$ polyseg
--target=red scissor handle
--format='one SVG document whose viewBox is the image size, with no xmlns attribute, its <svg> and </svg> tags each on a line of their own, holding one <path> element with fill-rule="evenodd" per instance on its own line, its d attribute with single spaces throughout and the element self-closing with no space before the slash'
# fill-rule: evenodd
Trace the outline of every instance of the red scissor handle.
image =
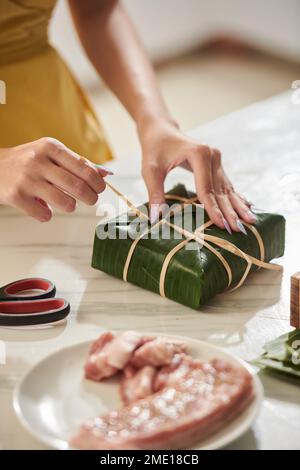
<svg viewBox="0 0 300 470">
<path fill-rule="evenodd" d="M 56 290 L 55 285 L 50 281 L 46 279 L 40 278 L 28 278 L 26 279 L 22 279 L 8 284 L 0 289 L 0 300 L 6 301 L 23 300 L 25 301 L 30 300 L 34 300 L 50 298 L 55 296 Z M 25 291 L 29 291 L 28 295 Z"/>
<path fill-rule="evenodd" d="M 6 326 L 34 325 L 35 324 L 49 323 L 61 320 L 67 316 L 70 311 L 70 305 L 66 300 L 57 298 L 52 299 L 32 300 L 20 301 L 21 300 L 13 301 L 8 301 L 0 302 L 0 324 Z"/>
</svg>

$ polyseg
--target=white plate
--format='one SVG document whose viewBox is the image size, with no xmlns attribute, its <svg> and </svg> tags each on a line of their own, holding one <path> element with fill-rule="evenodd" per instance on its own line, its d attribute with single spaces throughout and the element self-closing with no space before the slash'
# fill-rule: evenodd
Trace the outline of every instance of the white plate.
<svg viewBox="0 0 300 470">
<path fill-rule="evenodd" d="M 102 414 L 121 405 L 118 390 L 117 380 L 112 379 L 106 382 L 98 383 L 92 382 L 83 378 L 83 369 L 91 342 L 89 341 L 62 349 L 48 356 L 33 367 L 25 376 L 14 394 L 14 408 L 22 424 L 35 438 L 56 449 L 69 449 L 68 440 L 86 419 Z M 258 412 L 263 399 L 263 387 L 257 376 L 253 376 L 255 398 L 247 409 L 235 419 L 218 431 L 192 448 L 197 450 L 208 449 L 217 449 L 227 445 L 242 435 L 250 427 Z M 214 358 L 220 358 L 225 359 L 234 365 L 245 367 L 253 374 L 248 365 L 225 350 L 204 342 L 189 338 L 174 336 L 168 336 L 174 339 L 184 340 L 188 346 L 188 351 L 193 357 L 208 360 Z"/>
</svg>

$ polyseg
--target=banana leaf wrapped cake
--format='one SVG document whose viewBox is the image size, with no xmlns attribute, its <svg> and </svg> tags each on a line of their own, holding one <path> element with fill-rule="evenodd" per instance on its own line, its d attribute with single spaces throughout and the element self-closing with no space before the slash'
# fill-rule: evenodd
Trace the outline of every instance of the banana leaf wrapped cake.
<svg viewBox="0 0 300 470">
<path fill-rule="evenodd" d="M 280 257 L 284 254 L 285 234 L 285 219 L 282 215 L 257 212 L 257 222 L 253 226 L 246 224 L 247 235 L 235 232 L 231 235 L 211 223 L 204 209 L 198 202 L 195 194 L 187 190 L 184 185 L 178 184 L 166 195 L 167 211 L 158 223 L 151 227 L 147 215 L 148 204 L 136 208 L 126 199 L 130 212 L 97 226 L 94 243 L 92 266 L 97 269 L 195 309 L 199 309 L 205 302 L 227 289 L 240 287 L 250 272 L 260 268 L 273 269 L 282 269 L 275 264 L 269 264 L 270 260 Z"/>
</svg>

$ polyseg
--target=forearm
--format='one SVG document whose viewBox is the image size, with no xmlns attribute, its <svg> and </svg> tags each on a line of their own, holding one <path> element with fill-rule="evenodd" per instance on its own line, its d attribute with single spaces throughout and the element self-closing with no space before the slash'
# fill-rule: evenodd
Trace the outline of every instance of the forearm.
<svg viewBox="0 0 300 470">
<path fill-rule="evenodd" d="M 110 0 L 101 2 L 93 0 L 84 2 L 77 0 L 69 0 L 70 5 L 76 27 L 83 45 L 91 61 L 102 78 L 126 108 L 139 127 L 153 120 L 164 120 L 172 122 L 171 118 L 159 90 L 156 80 L 154 71 L 140 40 L 128 16 L 119 1 Z"/>
</svg>

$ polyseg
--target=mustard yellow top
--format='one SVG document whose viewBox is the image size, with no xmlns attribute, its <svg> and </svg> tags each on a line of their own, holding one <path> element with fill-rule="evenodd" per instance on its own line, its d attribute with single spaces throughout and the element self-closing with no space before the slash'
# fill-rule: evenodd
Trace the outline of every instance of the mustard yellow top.
<svg viewBox="0 0 300 470">
<path fill-rule="evenodd" d="M 47 28 L 56 0 L 0 0 L 0 82 L 0 128 L 0 147 L 11 147 L 47 136 L 57 138 L 74 151 L 96 163 L 102 163 L 112 158 L 112 154 L 105 138 L 104 132 L 83 91 L 59 54 L 48 42 Z M 6 94 L 4 105 L 4 86 L 5 82 Z"/>
</svg>

